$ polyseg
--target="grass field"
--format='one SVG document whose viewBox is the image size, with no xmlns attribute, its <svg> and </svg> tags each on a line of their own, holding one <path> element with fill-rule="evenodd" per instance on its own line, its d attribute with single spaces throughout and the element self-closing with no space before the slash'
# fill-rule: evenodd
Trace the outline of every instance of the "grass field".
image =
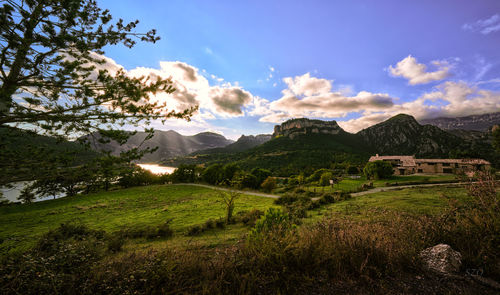
<svg viewBox="0 0 500 295">
<path fill-rule="evenodd" d="M 195 244 L 200 241 L 208 245 L 215 244 L 236 238 L 248 229 L 240 225 L 231 226 L 222 231 L 210 231 L 197 238 L 183 237 L 189 226 L 200 224 L 211 218 L 216 219 L 225 215 L 225 208 L 220 198 L 214 190 L 199 187 L 178 185 L 168 186 L 155 185 L 70 197 L 24 205 L 14 205 L 0 208 L 0 253 L 6 253 L 24 250 L 32 246 L 37 237 L 65 222 L 77 222 L 85 224 L 94 229 L 104 230 L 108 232 L 117 231 L 126 227 L 137 227 L 160 224 L 171 219 L 171 225 L 176 237 L 172 243 L 182 245 L 191 243 Z M 264 211 L 273 205 L 273 199 L 248 195 L 242 195 L 236 200 L 234 212 L 249 210 L 255 208 Z M 140 245 L 149 241 L 134 241 Z"/>
<path fill-rule="evenodd" d="M 40 235 L 66 222 L 75 222 L 85 224 L 94 229 L 104 230 L 111 233 L 128 227 L 138 228 L 148 226 L 155 226 L 171 220 L 170 226 L 174 231 L 174 238 L 163 240 L 133 239 L 126 244 L 125 249 L 144 249 L 168 247 L 195 248 L 235 243 L 250 229 L 242 224 L 230 225 L 223 230 L 211 229 L 196 237 L 189 237 L 185 235 L 190 226 L 202 224 L 209 219 L 216 219 L 225 215 L 225 208 L 216 192 L 207 188 L 180 185 L 166 186 L 157 185 L 126 189 L 58 199 L 25 205 L 16 205 L 0 207 L 0 253 L 4 254 L 23 251 L 32 246 Z M 396 190 L 366 195 L 325 206 L 309 212 L 310 217 L 303 220 L 306 224 L 314 222 L 331 213 L 363 218 L 376 215 L 377 210 L 391 210 L 421 214 L 438 214 L 446 205 L 446 196 L 462 200 L 467 198 L 464 188 L 433 187 Z M 247 195 L 242 195 L 237 199 L 234 212 L 255 209 L 264 211 L 270 207 L 279 207 L 269 198 Z"/>
<path fill-rule="evenodd" d="M 386 210 L 414 214 L 418 215 L 427 214 L 432 215 L 441 213 L 448 203 L 448 199 L 454 199 L 460 201 L 466 201 L 470 198 L 463 187 L 450 187 L 442 186 L 438 187 L 414 188 L 388 191 L 375 193 L 352 198 L 347 200 L 322 207 L 311 212 L 311 219 L 307 222 L 311 222 L 331 213 L 343 215 L 358 216 L 362 218 L 373 217 L 377 217 L 377 213 L 381 210 Z"/>
<path fill-rule="evenodd" d="M 367 180 L 364 176 L 358 179 L 352 179 L 346 178 L 341 181 L 333 186 L 309 186 L 305 188 L 308 190 L 322 192 L 342 191 L 347 192 L 354 192 L 364 184 L 372 182 L 374 187 L 383 187 L 396 184 L 401 185 L 409 184 L 418 182 L 421 183 L 437 183 L 442 182 L 451 181 L 456 179 L 456 175 L 450 174 L 433 174 L 426 175 L 420 174 L 419 175 L 393 176 L 389 179 L 377 180 Z"/>
</svg>

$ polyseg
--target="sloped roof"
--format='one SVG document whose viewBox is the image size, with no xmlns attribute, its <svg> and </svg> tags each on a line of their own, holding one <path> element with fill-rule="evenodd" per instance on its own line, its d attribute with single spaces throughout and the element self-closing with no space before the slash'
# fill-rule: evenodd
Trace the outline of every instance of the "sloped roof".
<svg viewBox="0 0 500 295">
<path fill-rule="evenodd" d="M 458 164 L 479 165 L 488 165 L 491 163 L 487 161 L 482 159 L 415 159 L 416 163 L 449 163 L 453 164 L 457 163 Z"/>
<path fill-rule="evenodd" d="M 371 162 L 381 160 L 391 161 L 395 160 L 400 161 L 402 162 L 402 166 L 413 167 L 411 166 L 416 166 L 415 159 L 413 156 L 379 156 L 378 155 L 370 157 L 369 162 Z"/>
</svg>

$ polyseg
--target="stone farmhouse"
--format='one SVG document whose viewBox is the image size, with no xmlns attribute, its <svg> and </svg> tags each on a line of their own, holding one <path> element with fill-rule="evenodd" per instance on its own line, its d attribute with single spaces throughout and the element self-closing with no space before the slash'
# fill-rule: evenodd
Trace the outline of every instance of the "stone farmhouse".
<svg viewBox="0 0 500 295">
<path fill-rule="evenodd" d="M 395 175 L 408 175 L 416 173 L 455 173 L 453 174 L 462 173 L 467 173 L 472 171 L 488 169 L 491 168 L 491 163 L 482 159 L 417 159 L 413 156 L 379 156 L 378 154 L 369 158 L 369 162 L 380 161 L 378 160 L 390 162 L 393 168 Z"/>
</svg>

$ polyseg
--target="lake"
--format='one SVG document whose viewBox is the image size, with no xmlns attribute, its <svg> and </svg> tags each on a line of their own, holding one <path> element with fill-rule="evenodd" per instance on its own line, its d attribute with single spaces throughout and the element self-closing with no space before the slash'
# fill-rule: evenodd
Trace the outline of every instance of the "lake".
<svg viewBox="0 0 500 295">
<path fill-rule="evenodd" d="M 26 186 L 32 183 L 32 181 L 23 181 L 10 184 L 14 186 L 12 188 L 0 187 L 0 190 L 5 198 L 12 202 L 18 202 L 17 198 L 20 194 L 21 190 Z M 154 174 L 169 174 L 173 172 L 177 167 L 162 166 L 155 164 L 136 164 L 144 169 L 151 171 Z M 55 196 L 48 196 L 41 198 L 35 198 L 35 202 L 53 199 L 55 198 L 59 198 L 64 196 L 64 194 L 58 194 Z"/>
<path fill-rule="evenodd" d="M 161 166 L 157 164 L 136 164 L 139 166 L 144 169 L 148 170 L 154 174 L 169 174 L 173 173 L 176 168 L 177 167 Z"/>
</svg>

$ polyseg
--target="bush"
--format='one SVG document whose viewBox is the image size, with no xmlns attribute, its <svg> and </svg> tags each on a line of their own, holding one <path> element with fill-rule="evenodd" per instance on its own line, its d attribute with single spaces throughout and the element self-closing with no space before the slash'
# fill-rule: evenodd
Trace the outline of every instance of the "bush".
<svg viewBox="0 0 500 295">
<path fill-rule="evenodd" d="M 393 170 L 391 165 L 389 162 L 383 161 L 376 161 L 372 162 L 368 162 L 364 168 L 363 171 L 367 179 L 384 179 L 389 177 L 393 174 Z"/>
<path fill-rule="evenodd" d="M 319 200 L 319 203 L 324 205 L 327 204 L 335 203 L 336 199 L 332 194 L 326 193 L 324 194 L 323 194 Z"/>
<path fill-rule="evenodd" d="M 269 176 L 263 181 L 261 185 L 262 189 L 266 192 L 271 192 L 275 187 L 276 189 L 276 179 L 273 177 Z"/>
<path fill-rule="evenodd" d="M 252 211 L 242 211 L 238 212 L 238 221 L 246 225 L 251 227 L 255 226 L 256 221 L 264 214 L 261 210 L 255 209 L 250 210 Z"/>
<path fill-rule="evenodd" d="M 319 183 L 322 186 L 328 186 L 330 184 L 330 180 L 333 180 L 333 174 L 330 172 L 326 172 L 321 175 Z"/>
<path fill-rule="evenodd" d="M 204 230 L 205 228 L 206 230 L 215 228 L 216 222 L 214 219 L 209 219 L 205 222 L 204 226 Z"/>
<path fill-rule="evenodd" d="M 354 175 L 359 173 L 359 170 L 357 166 L 355 166 L 349 165 L 346 170 L 346 173 L 350 175 Z"/>
<path fill-rule="evenodd" d="M 190 236 L 197 236 L 203 233 L 204 229 L 199 225 L 192 225 L 188 230 L 187 235 Z"/>
<path fill-rule="evenodd" d="M 266 233 L 272 232 L 276 232 L 281 234 L 285 234 L 292 227 L 292 223 L 289 215 L 278 209 L 274 208 L 269 208 L 264 215 L 264 217 L 260 219 L 256 222 L 255 226 L 249 235 L 250 240 L 257 240 L 263 238 Z"/>
<path fill-rule="evenodd" d="M 292 194 L 288 193 L 282 196 L 277 199 L 275 199 L 274 203 L 278 205 L 290 205 L 297 202 L 303 203 L 307 203 L 311 201 L 309 197 L 302 195 L 296 194 Z"/>
</svg>

